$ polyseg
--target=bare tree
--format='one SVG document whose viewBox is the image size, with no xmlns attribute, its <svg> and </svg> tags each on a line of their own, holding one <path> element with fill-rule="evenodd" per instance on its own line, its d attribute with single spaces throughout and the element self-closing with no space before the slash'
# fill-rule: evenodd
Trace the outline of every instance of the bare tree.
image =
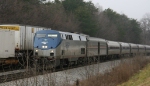
<svg viewBox="0 0 150 86">
<path fill-rule="evenodd" d="M 99 31 L 98 31 L 96 36 L 110 40 L 110 39 L 113 40 L 117 40 L 118 38 L 118 31 L 115 25 L 116 24 L 114 24 L 111 22 L 110 21 L 107 17 L 108 16 L 103 15 L 102 11 L 98 16 L 97 20 L 98 18 L 98 21 L 99 25 L 98 23 L 99 27 Z"/>
<path fill-rule="evenodd" d="M 150 33 L 150 14 L 148 13 L 144 15 L 144 16 L 140 21 L 140 23 L 143 33 L 142 35 L 144 43 L 146 44 L 150 44 L 150 37 L 149 39 Z"/>
</svg>

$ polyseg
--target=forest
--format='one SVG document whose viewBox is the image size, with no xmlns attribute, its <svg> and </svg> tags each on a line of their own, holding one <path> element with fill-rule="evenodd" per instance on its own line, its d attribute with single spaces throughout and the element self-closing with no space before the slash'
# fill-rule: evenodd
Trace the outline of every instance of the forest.
<svg viewBox="0 0 150 86">
<path fill-rule="evenodd" d="M 109 40 L 125 42 L 140 44 L 150 44 L 150 14 L 146 14 L 140 21 L 135 20 L 137 19 L 129 18 L 124 14 L 120 14 L 110 8 L 106 9 L 99 8 L 94 5 L 91 1 L 87 2 L 86 2 L 82 0 L 57 0 L 46 2 L 42 0 L 0 0 L 0 24 L 19 24 L 30 25 L 46 27 L 50 28 L 54 30 L 83 33 L 94 37 L 105 38 L 103 39 Z"/>
</svg>

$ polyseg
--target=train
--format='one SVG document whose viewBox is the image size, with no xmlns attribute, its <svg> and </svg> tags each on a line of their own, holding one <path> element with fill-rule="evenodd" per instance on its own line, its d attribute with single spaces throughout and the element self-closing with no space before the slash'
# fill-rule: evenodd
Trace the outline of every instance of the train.
<svg viewBox="0 0 150 86">
<path fill-rule="evenodd" d="M 17 24 L 0 24 L 0 41 L 1 39 L 0 46 L 0 66 L 14 64 L 21 64 L 25 63 L 27 66 L 27 60 L 30 60 L 32 64 L 34 60 L 35 61 L 40 65 L 46 65 L 49 67 L 57 67 L 61 65 L 62 65 L 83 64 L 88 62 L 99 61 L 105 59 L 118 58 L 124 56 L 146 55 L 150 55 L 150 46 L 148 45 L 137 44 L 131 43 L 120 42 L 107 40 L 101 38 L 91 37 L 88 35 L 80 33 L 65 32 L 63 31 L 51 30 L 51 28 L 47 28 L 38 26 L 27 25 Z"/>
<path fill-rule="evenodd" d="M 80 33 L 65 32 L 61 31 L 53 30 L 40 30 L 35 33 L 33 45 L 34 47 L 34 57 L 37 65 L 38 63 L 39 67 L 41 65 L 46 68 L 54 68 L 59 66 L 70 65 L 75 65 L 98 61 L 106 59 L 119 58 L 124 56 L 128 56 L 143 55 L 150 55 L 150 46 L 148 45 L 137 44 L 131 43 L 122 42 L 112 41 L 100 38 L 92 37 L 91 37 L 88 35 Z"/>
<path fill-rule="evenodd" d="M 20 64 L 26 63 L 27 59 L 26 57 L 29 56 L 33 56 L 34 49 L 33 46 L 33 42 L 34 36 L 36 31 L 47 29 L 51 29 L 49 28 L 42 27 L 36 26 L 27 25 L 17 24 L 0 24 L 0 41 L 1 39 L 0 46 L 0 66 L 7 65 L 15 64 L 19 64 L 22 63 Z"/>
</svg>

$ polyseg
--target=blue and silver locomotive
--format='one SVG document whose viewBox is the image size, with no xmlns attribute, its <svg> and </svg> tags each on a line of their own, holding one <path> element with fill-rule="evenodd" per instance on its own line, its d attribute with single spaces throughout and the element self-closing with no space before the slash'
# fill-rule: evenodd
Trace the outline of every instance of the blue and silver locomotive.
<svg viewBox="0 0 150 86">
<path fill-rule="evenodd" d="M 34 39 L 34 54 L 38 60 L 38 63 L 50 64 L 53 63 L 55 67 L 60 65 L 77 64 L 77 62 L 78 58 L 82 58 L 86 56 L 86 44 L 87 38 L 86 40 L 86 35 L 82 35 L 74 33 L 64 32 L 52 30 L 42 30 L 37 32 L 36 33 Z"/>
</svg>

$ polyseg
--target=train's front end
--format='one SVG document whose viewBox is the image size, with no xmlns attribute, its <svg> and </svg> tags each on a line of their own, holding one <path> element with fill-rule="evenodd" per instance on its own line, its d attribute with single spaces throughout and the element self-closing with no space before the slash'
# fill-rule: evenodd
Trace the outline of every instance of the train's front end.
<svg viewBox="0 0 150 86">
<path fill-rule="evenodd" d="M 34 56 L 36 56 L 38 58 L 46 58 L 50 60 L 54 60 L 56 57 L 56 50 L 59 45 L 61 42 L 62 41 L 61 36 L 59 32 L 54 30 L 42 30 L 37 32 L 36 33 L 34 39 Z"/>
</svg>

